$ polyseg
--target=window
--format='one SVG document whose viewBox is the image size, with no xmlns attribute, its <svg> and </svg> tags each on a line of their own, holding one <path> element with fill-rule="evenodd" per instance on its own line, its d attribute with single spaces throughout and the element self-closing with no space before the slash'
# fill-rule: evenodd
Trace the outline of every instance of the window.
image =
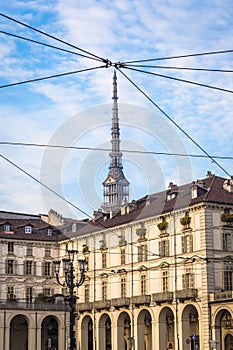
<svg viewBox="0 0 233 350">
<path fill-rule="evenodd" d="M 182 237 L 182 253 L 188 253 L 193 252 L 193 235 L 191 234 L 187 235 L 186 235 Z"/>
<path fill-rule="evenodd" d="M 9 259 L 7 260 L 6 261 L 6 273 L 9 274 L 14 274 L 14 260 L 10 259 Z"/>
<path fill-rule="evenodd" d="M 106 268 L 107 266 L 107 254 L 104 252 L 103 251 L 101 256 L 102 258 L 102 268 Z"/>
<path fill-rule="evenodd" d="M 54 290 L 50 288 L 43 288 L 43 294 L 46 296 L 52 296 L 54 294 Z"/>
<path fill-rule="evenodd" d="M 160 257 L 164 257 L 169 256 L 169 241 L 167 240 L 163 240 L 159 242 L 159 253 Z"/>
<path fill-rule="evenodd" d="M 52 228 L 48 228 L 47 230 L 47 234 L 48 236 L 52 236 L 53 232 L 53 229 Z"/>
<path fill-rule="evenodd" d="M 146 274 L 145 276 L 144 274 L 140 276 L 140 280 L 141 294 L 144 295 L 146 294 Z"/>
<path fill-rule="evenodd" d="M 139 246 L 138 247 L 138 262 L 147 261 L 147 245 L 141 245 Z"/>
<path fill-rule="evenodd" d="M 102 281 L 102 300 L 106 300 L 107 298 L 107 281 Z"/>
<path fill-rule="evenodd" d="M 225 251 L 231 251 L 232 249 L 232 236 L 230 232 L 223 232 L 222 237 L 222 249 Z"/>
<path fill-rule="evenodd" d="M 126 253 L 125 248 L 122 248 L 121 251 L 121 265 L 125 265 L 126 261 Z"/>
<path fill-rule="evenodd" d="M 84 298 L 86 303 L 90 301 L 90 288 L 89 284 L 85 284 L 84 287 Z"/>
<path fill-rule="evenodd" d="M 51 255 L 51 248 L 49 247 L 45 247 L 45 257 L 50 257 Z"/>
<path fill-rule="evenodd" d="M 33 248 L 32 244 L 28 244 L 27 247 L 27 254 L 26 252 L 27 256 L 32 256 L 33 254 Z"/>
<path fill-rule="evenodd" d="M 231 291 L 233 287 L 232 278 L 232 276 L 233 268 L 231 264 L 225 264 L 224 269 L 224 291 Z"/>
<path fill-rule="evenodd" d="M 168 271 L 162 271 L 162 291 L 164 292 L 168 291 Z"/>
<path fill-rule="evenodd" d="M 25 225 L 25 233 L 30 234 L 32 233 L 32 226 L 27 225 L 26 227 Z"/>
<path fill-rule="evenodd" d="M 32 287 L 26 287 L 26 302 L 28 303 L 32 303 L 33 289 Z"/>
<path fill-rule="evenodd" d="M 14 290 L 14 286 L 8 286 L 7 289 L 7 300 L 11 301 L 16 300 L 16 296 Z"/>
<path fill-rule="evenodd" d="M 4 224 L 3 229 L 3 230 L 7 232 L 11 231 L 11 227 L 10 224 Z"/>
<path fill-rule="evenodd" d="M 25 261 L 24 264 L 24 274 L 27 275 L 32 275 L 33 273 L 33 268 L 32 270 L 33 264 L 33 262 L 31 261 Z"/>
<path fill-rule="evenodd" d="M 121 278 L 120 282 L 121 290 L 121 298 L 125 298 L 126 296 L 126 278 Z"/>
<path fill-rule="evenodd" d="M 14 242 L 8 242 L 8 254 L 13 254 L 14 252 Z"/>
<path fill-rule="evenodd" d="M 182 279 L 183 289 L 189 289 L 194 288 L 195 284 L 194 278 L 194 274 L 192 270 L 192 268 L 186 268 L 184 274 L 182 275 Z"/>
<path fill-rule="evenodd" d="M 45 262 L 44 265 L 44 276 L 48 276 L 47 277 L 51 276 L 51 262 Z"/>
<path fill-rule="evenodd" d="M 167 201 L 168 201 L 176 197 L 176 193 L 169 193 L 171 194 L 167 194 Z"/>
</svg>

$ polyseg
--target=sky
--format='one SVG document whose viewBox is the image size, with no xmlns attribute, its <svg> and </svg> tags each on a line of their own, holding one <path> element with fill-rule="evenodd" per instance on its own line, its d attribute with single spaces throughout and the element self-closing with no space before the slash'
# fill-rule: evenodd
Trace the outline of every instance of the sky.
<svg viewBox="0 0 233 350">
<path fill-rule="evenodd" d="M 207 171 L 223 177 L 233 174 L 233 161 L 229 159 L 216 159 L 220 167 L 209 158 L 198 158 L 191 155 L 204 155 L 198 145 L 212 156 L 231 157 L 233 149 L 233 112 L 232 79 L 233 72 L 232 53 L 226 53 L 164 59 L 170 57 L 229 50 L 233 49 L 233 4 L 231 0 L 158 0 L 154 1 L 122 0 L 115 2 L 104 0 L 1 1 L 1 13 L 75 46 L 69 46 L 0 15 L 0 137 L 1 159 L 0 186 L 1 210 L 31 213 L 46 213 L 52 208 L 66 217 L 81 218 L 90 215 L 102 205 L 102 184 L 108 173 L 111 132 L 112 80 L 115 62 L 117 64 L 118 99 L 124 172 L 131 185 L 131 200 L 166 189 L 170 181 L 179 185 L 204 177 Z M 43 77 L 83 70 L 102 66 L 100 68 L 45 80 L 7 87 L 5 85 Z M 164 75 L 229 90 L 228 92 L 168 79 Z M 20 36 L 71 51 L 67 52 L 16 38 L 2 32 Z M 120 63 L 159 58 L 160 60 L 134 63 L 134 68 L 148 72 L 141 72 L 121 67 Z M 77 149 L 14 145 L 9 143 L 52 145 L 81 148 Z M 199 68 L 199 70 L 182 70 L 167 67 Z M 95 56 L 109 60 L 112 64 L 106 65 Z M 106 150 L 88 150 L 83 148 L 101 148 Z M 144 152 L 167 153 L 163 154 L 148 154 Z M 185 131 L 185 135 L 172 121 Z M 229 72 L 217 72 L 212 70 L 224 70 Z M 149 71 L 163 76 L 151 75 Z M 186 136 L 190 135 L 196 145 Z M 157 66 L 150 68 L 144 65 Z"/>
</svg>

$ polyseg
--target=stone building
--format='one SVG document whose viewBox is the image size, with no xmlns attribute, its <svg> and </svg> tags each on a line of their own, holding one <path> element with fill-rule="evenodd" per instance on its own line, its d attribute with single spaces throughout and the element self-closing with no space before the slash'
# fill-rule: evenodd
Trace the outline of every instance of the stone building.
<svg viewBox="0 0 233 350">
<path fill-rule="evenodd" d="M 61 217 L 52 210 L 48 216 L 43 215 L 43 221 L 40 215 L 31 215 L 20 213 L 5 212 L 1 210 L 0 215 L 0 268 L 1 272 L 0 279 L 0 349 L 5 350 L 24 350 L 28 349 L 39 350 L 46 350 L 65 349 L 67 337 L 65 333 L 67 316 L 66 315 L 67 308 L 64 302 L 64 298 L 59 297 L 58 293 L 59 289 L 55 281 L 53 270 L 53 260 L 59 256 L 60 247 L 58 242 L 65 237 L 56 225 L 54 226 L 48 222 L 52 222 L 56 216 L 62 225 Z"/>
<path fill-rule="evenodd" d="M 233 203 L 233 178 L 226 179 L 208 172 L 204 178 L 191 183 L 178 185 L 170 182 L 166 190 L 129 202 L 129 182 L 125 177 L 123 172 L 118 115 L 116 74 L 114 72 L 113 83 L 112 137 L 109 173 L 103 184 L 104 190 L 103 208 L 95 211 L 91 220 L 86 219 L 81 221 L 64 219 L 52 209 L 48 215 L 30 215 L 0 211 L 0 311 L 0 350 L 68 350 L 69 326 L 69 310 L 66 304 L 66 297 L 70 295 L 67 289 L 58 285 L 54 277 L 53 262 L 67 257 L 67 250 L 75 250 L 79 253 L 74 261 L 75 280 L 78 276 L 78 257 L 85 257 L 88 267 L 83 285 L 76 290 L 77 301 L 75 314 L 76 318 L 75 335 L 78 350 L 208 350 L 213 348 L 217 350 L 233 350 L 233 344 Z"/>
</svg>

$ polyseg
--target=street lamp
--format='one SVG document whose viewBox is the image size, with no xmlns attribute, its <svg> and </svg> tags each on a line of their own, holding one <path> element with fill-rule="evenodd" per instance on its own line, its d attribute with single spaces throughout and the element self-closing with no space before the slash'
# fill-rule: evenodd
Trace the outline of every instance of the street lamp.
<svg viewBox="0 0 233 350">
<path fill-rule="evenodd" d="M 69 296 L 70 318 L 70 344 L 69 349 L 74 350 L 76 347 L 76 340 L 74 336 L 75 315 L 75 311 L 76 297 L 74 294 L 74 289 L 75 287 L 79 288 L 83 283 L 85 279 L 85 273 L 87 270 L 87 261 L 84 259 L 78 259 L 80 275 L 80 278 L 78 282 L 75 282 L 74 269 L 73 265 L 75 256 L 79 251 L 73 250 L 67 250 L 68 258 L 62 259 L 63 264 L 63 268 L 65 275 L 65 282 L 61 283 L 59 279 L 59 273 L 60 269 L 61 261 L 54 261 L 54 270 L 57 282 L 57 283 L 63 287 L 68 287 L 69 291 Z"/>
</svg>

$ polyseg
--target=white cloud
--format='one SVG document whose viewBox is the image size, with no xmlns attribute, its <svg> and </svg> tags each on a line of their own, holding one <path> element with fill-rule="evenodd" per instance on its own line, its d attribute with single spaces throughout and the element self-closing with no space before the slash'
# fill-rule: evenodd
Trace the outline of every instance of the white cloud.
<svg viewBox="0 0 233 350">
<path fill-rule="evenodd" d="M 161 1 L 126 1 L 120 0 L 116 2 L 88 0 L 76 1 L 18 1 L 3 4 L 3 12 L 71 43 L 83 49 L 115 62 L 127 60 L 152 58 L 228 49 L 233 46 L 233 29 L 231 23 L 233 12 L 230 0 L 197 2 L 193 0 Z M 36 83 L 26 86 L 20 86 L 0 90 L 1 140 L 33 142 L 47 142 L 68 119 L 76 113 L 97 105 L 111 102 L 113 69 L 104 69 L 98 70 Z M 232 128 L 232 94 L 206 89 L 127 70 L 123 70 L 146 94 L 198 142 L 212 154 L 232 155 L 233 147 L 231 132 Z M 101 64 L 98 62 L 27 43 L 1 35 L 0 70 L 0 85 L 12 82 L 82 69 Z M 31 191 L 27 190 L 27 182 L 23 176 L 16 176 L 12 168 L 11 175 L 7 177 L 8 170 L 4 170 L 1 176 L 1 191 L 5 210 L 9 202 L 9 211 L 19 206 L 20 198 L 24 199 L 22 210 L 43 208 L 37 185 L 30 187 Z M 147 62 L 152 65 L 166 65 L 205 68 L 232 69 L 232 54 L 227 54 Z M 230 73 L 159 70 L 154 70 L 159 73 L 221 87 L 232 90 L 232 77 Z M 118 76 L 119 102 L 140 105 L 155 111 L 163 121 L 167 119 L 119 72 Z M 4 148 L 3 151 L 24 167 L 35 174 L 39 174 L 43 149 L 37 150 L 29 148 Z M 2 19 L 1 29 L 72 50 L 75 49 L 54 41 L 6 20 Z M 163 171 L 165 183 L 169 176 L 178 179 L 177 160 L 158 158 L 158 165 Z M 207 167 L 212 166 L 210 161 L 192 160 L 195 177 L 203 177 Z M 68 169 L 61 175 L 65 186 L 69 186 L 76 169 Z M 178 132 L 186 147 L 191 153 L 201 153 L 183 135 Z M 97 143 L 105 134 L 96 128 L 92 133 L 90 144 Z M 81 129 L 89 132 L 90 125 L 87 117 Z M 142 174 L 135 175 L 134 183 L 139 187 Z M 232 173 L 232 162 L 223 162 L 228 171 Z M 139 133 L 132 130 L 131 137 L 138 141 Z M 159 146 L 156 142 L 146 145 L 154 150 Z M 151 122 L 149 117 L 145 122 L 145 128 L 150 128 Z M 76 198 L 80 205 L 88 209 L 81 198 Z M 66 164 L 75 160 L 73 152 Z M 124 123 L 124 117 L 120 110 L 120 121 Z M 72 188 L 67 188 L 67 196 L 72 192 Z M 67 140 L 61 136 L 56 142 Z M 222 174 L 214 165 L 214 172 Z M 14 193 L 9 197 L 11 187 Z M 169 171 L 164 171 L 169 163 Z M 27 194 L 27 198 L 22 194 L 25 190 Z M 75 135 L 74 129 L 70 135 Z"/>
</svg>

